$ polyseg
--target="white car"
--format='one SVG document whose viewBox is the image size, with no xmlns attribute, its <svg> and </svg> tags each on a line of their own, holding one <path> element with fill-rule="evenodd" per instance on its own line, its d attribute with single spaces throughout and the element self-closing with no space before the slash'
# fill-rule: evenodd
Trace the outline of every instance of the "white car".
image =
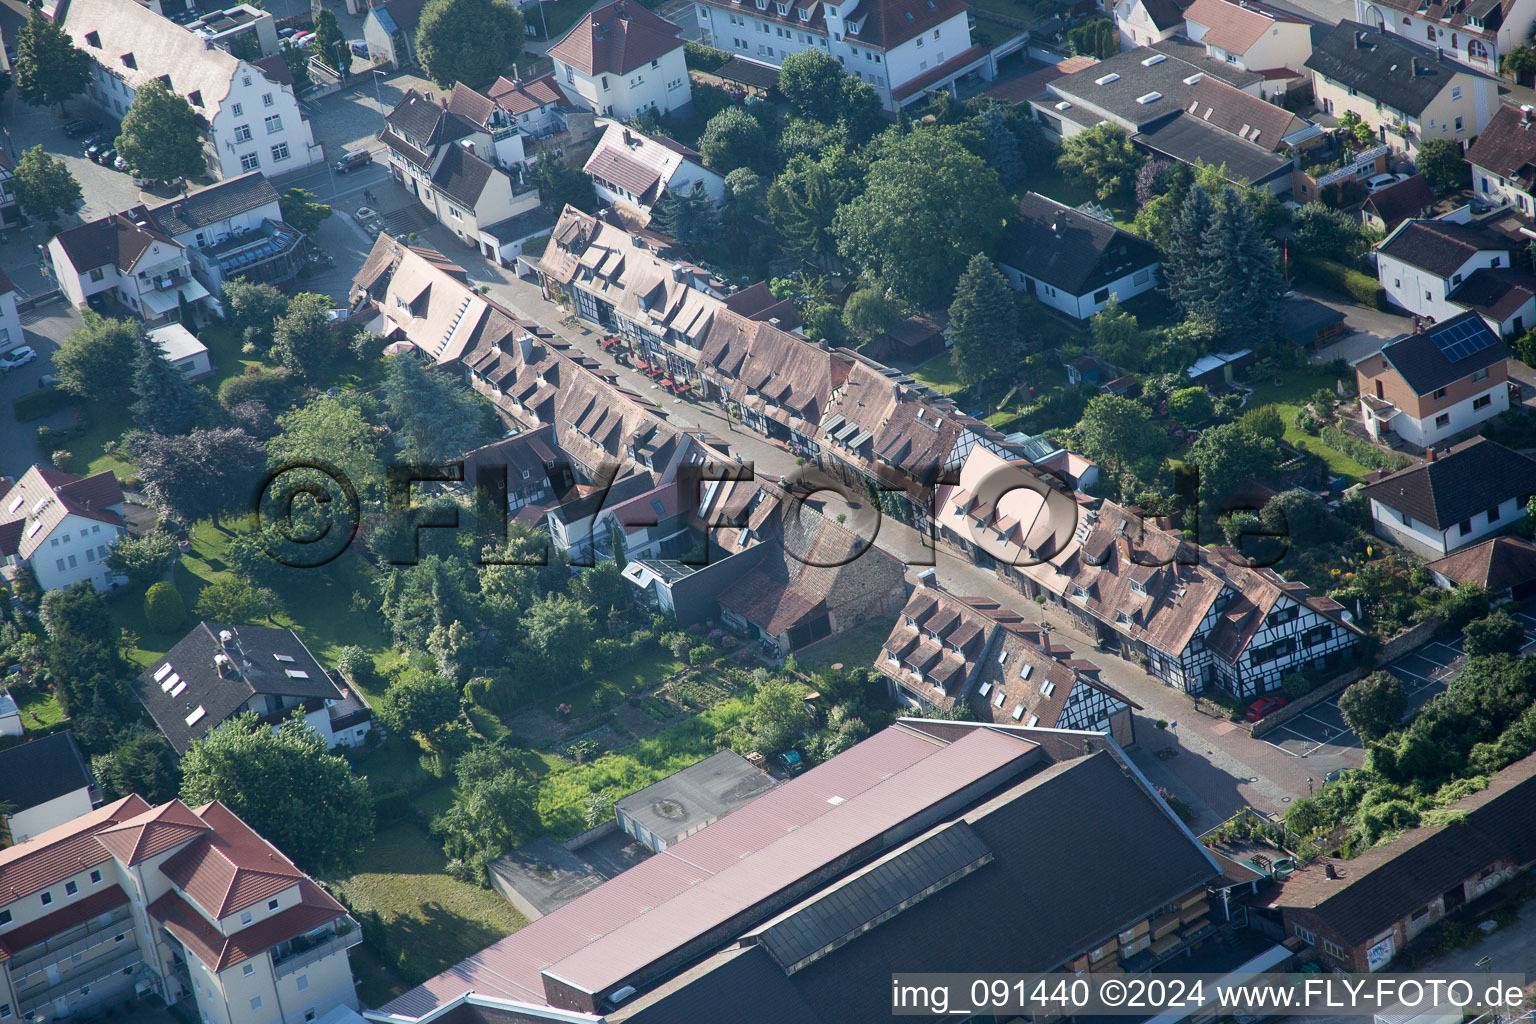
<svg viewBox="0 0 1536 1024">
<path fill-rule="evenodd" d="M 1368 194 L 1372 194 L 1407 179 L 1406 174 L 1383 173 L 1368 179 L 1365 184 Z"/>
<path fill-rule="evenodd" d="M 36 359 L 37 353 L 29 346 L 21 346 L 4 353 L 0 353 L 0 371 L 9 372 L 28 364 Z"/>
</svg>

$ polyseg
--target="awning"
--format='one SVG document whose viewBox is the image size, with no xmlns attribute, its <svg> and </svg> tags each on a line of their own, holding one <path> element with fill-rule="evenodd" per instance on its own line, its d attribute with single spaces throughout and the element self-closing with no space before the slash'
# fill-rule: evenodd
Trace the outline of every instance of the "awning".
<svg viewBox="0 0 1536 1024">
<path fill-rule="evenodd" d="M 199 282 L 190 279 L 173 290 L 165 291 L 149 291 L 142 294 L 141 298 L 145 310 L 155 316 L 162 316 L 179 308 L 181 296 L 185 296 L 188 303 L 195 303 L 210 297 L 208 290 Z"/>
</svg>

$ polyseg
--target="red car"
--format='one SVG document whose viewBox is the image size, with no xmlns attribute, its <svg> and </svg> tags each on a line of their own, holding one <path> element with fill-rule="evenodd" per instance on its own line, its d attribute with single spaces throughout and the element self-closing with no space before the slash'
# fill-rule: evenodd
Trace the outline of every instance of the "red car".
<svg viewBox="0 0 1536 1024">
<path fill-rule="evenodd" d="M 1256 722 L 1288 704 L 1288 700 L 1282 696 L 1272 696 L 1258 699 L 1248 707 L 1245 717 L 1249 722 Z"/>
</svg>

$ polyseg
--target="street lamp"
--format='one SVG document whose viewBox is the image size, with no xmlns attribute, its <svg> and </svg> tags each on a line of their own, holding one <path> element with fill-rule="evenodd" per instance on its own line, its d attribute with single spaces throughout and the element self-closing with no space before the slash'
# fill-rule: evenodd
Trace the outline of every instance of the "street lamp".
<svg viewBox="0 0 1536 1024">
<path fill-rule="evenodd" d="M 380 94 L 379 79 L 384 73 L 380 68 L 372 68 L 372 74 L 376 97 L 376 102 L 379 108 L 382 118 L 387 120 L 387 115 L 383 107 Z"/>
</svg>

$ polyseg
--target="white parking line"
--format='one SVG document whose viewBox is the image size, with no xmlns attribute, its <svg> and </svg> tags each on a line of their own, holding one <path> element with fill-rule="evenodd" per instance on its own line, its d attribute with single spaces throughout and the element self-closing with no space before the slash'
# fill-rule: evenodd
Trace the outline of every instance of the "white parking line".
<svg viewBox="0 0 1536 1024">
<path fill-rule="evenodd" d="M 1403 668 L 1399 665 L 1395 665 L 1390 667 L 1397 672 L 1427 682 L 1431 682 L 1435 681 L 1431 677 L 1427 677 Z"/>
</svg>

